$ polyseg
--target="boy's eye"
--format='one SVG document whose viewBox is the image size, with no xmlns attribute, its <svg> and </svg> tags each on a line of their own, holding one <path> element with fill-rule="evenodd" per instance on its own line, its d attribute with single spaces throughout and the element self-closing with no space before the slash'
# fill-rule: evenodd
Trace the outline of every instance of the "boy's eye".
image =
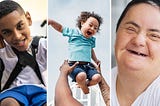
<svg viewBox="0 0 160 106">
<path fill-rule="evenodd" d="M 24 28 L 24 24 L 22 23 L 21 23 L 17 25 L 17 29 L 21 30 L 22 29 Z"/>
<path fill-rule="evenodd" d="M 5 31 L 2 31 L 2 36 L 9 36 L 11 32 L 12 31 L 7 30 L 3 30 Z"/>
</svg>

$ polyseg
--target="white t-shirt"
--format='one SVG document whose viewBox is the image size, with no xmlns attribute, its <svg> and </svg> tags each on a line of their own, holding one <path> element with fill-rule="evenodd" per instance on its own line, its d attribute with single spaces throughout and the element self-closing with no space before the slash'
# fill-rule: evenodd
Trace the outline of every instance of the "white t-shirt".
<svg viewBox="0 0 160 106">
<path fill-rule="evenodd" d="M 10 74 L 16 65 L 16 64 L 18 60 L 18 59 L 16 55 L 8 44 L 6 42 L 6 47 L 1 49 L 0 50 L 0 58 L 2 59 L 5 66 L 5 70 L 4 68 L 1 84 L 1 88 L 2 88 L 8 79 Z M 36 85 L 44 87 L 41 83 L 39 79 L 34 71 L 31 67 L 27 66 L 19 73 L 19 74 L 14 81 L 10 87 L 10 88 L 22 85 L 28 85 L 26 84 Z M 38 49 L 38 53 L 36 55 L 36 59 L 39 66 L 40 71 L 45 84 L 46 84 L 46 80 L 47 80 L 46 76 L 47 66 L 47 40 L 45 38 L 41 38 L 39 41 Z"/>
<path fill-rule="evenodd" d="M 131 106 L 160 106 L 160 74 L 149 86 L 144 92 L 140 94 Z M 112 71 L 112 76 L 111 85 L 112 83 L 111 88 L 111 106 L 120 106 L 118 100 L 116 92 L 116 82 L 118 71 L 116 66 Z"/>
</svg>

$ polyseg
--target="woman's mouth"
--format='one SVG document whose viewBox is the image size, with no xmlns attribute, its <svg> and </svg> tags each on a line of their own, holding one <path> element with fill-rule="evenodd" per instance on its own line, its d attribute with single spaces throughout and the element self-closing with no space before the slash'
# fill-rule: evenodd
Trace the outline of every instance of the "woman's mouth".
<svg viewBox="0 0 160 106">
<path fill-rule="evenodd" d="M 148 55 L 134 50 L 128 50 L 130 49 L 126 50 L 135 55 L 146 57 L 148 56 Z"/>
</svg>

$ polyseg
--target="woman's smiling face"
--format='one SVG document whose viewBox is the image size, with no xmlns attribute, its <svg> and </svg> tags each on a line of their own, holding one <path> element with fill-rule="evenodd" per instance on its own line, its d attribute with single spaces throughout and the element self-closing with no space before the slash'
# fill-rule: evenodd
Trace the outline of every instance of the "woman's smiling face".
<svg viewBox="0 0 160 106">
<path fill-rule="evenodd" d="M 142 4 L 135 5 L 128 10 L 128 11 L 122 20 L 119 26 L 117 31 L 117 35 L 115 47 L 115 52 L 118 66 L 120 66 L 133 70 L 154 70 L 152 69 L 160 70 L 159 65 L 160 67 L 160 11 L 159 7 L 153 6 L 149 4 L 144 3 L 140 3 Z"/>
</svg>

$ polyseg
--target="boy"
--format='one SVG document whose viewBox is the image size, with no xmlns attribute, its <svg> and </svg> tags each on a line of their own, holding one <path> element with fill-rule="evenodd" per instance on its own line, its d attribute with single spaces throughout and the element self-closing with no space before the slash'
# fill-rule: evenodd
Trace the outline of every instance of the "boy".
<svg viewBox="0 0 160 106">
<path fill-rule="evenodd" d="M 4 70 L 0 69 L 3 76 L 1 78 L 1 87 L 2 93 L 1 91 L 0 98 L 1 106 L 22 106 L 20 105 L 29 106 L 45 106 L 46 104 L 46 91 L 45 84 L 46 80 L 44 74 L 46 71 L 47 63 L 47 46 L 46 39 L 42 38 L 39 41 L 38 46 L 38 50 L 36 54 L 32 51 L 33 49 L 32 45 L 31 45 L 33 41 L 32 37 L 30 35 L 30 30 L 29 26 L 31 26 L 32 22 L 29 12 L 25 12 L 21 6 L 17 3 L 13 1 L 9 0 L 4 1 L 0 2 L 0 58 L 3 62 L 4 68 Z M 16 77 L 10 85 L 6 84 L 10 78 L 13 71 L 17 70 L 15 71 L 21 71 Z M 23 63 L 23 62 L 27 62 L 25 61 L 29 61 L 27 65 L 25 67 Z M 14 68 L 16 68 L 19 63 L 24 66 L 18 66 L 20 68 L 16 69 Z M 39 71 L 39 75 L 37 74 Z"/>
<path fill-rule="evenodd" d="M 91 62 L 91 58 L 93 59 L 96 64 L 100 64 L 100 61 L 98 60 L 96 56 L 93 48 L 95 47 L 95 38 L 92 36 L 95 35 L 99 30 L 99 28 L 102 22 L 102 18 L 98 15 L 93 12 L 84 12 L 86 11 L 82 12 L 81 13 L 77 20 L 77 25 L 79 29 L 80 30 L 75 29 L 67 28 L 69 27 L 64 27 L 60 24 L 56 22 L 53 20 L 49 20 L 48 23 L 50 25 L 55 29 L 63 34 L 63 36 L 68 36 L 69 38 L 68 42 L 69 44 L 69 50 L 70 54 L 69 59 L 69 64 L 72 65 L 76 62 L 78 61 L 80 63 L 75 68 L 70 74 L 71 78 L 78 83 L 79 86 L 83 91 L 86 95 L 87 94 L 89 93 L 89 90 L 88 86 L 94 85 L 100 82 L 101 78 L 101 77 L 97 71 L 94 67 Z"/>
</svg>

